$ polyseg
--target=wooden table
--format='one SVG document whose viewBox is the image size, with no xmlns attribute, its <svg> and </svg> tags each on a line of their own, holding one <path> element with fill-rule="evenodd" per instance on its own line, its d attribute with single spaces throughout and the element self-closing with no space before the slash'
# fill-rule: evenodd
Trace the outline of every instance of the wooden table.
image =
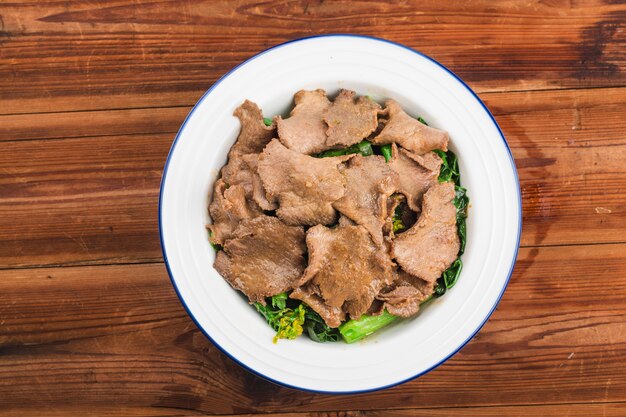
<svg viewBox="0 0 626 417">
<path fill-rule="evenodd" d="M 471 1 L 367 2 L 305 1 L 301 2 L 89 1 L 17 1 L 0 3 L 0 385 L 0 415 L 231 415 L 267 413 L 272 416 L 375 416 L 626 415 L 626 3 L 618 1 Z M 379 36 L 408 45 L 442 62 L 470 84 L 491 109 L 510 143 L 519 172 L 523 196 L 524 230 L 516 269 L 500 306 L 480 333 L 447 363 L 419 379 L 388 390 L 356 396 L 330 396 L 288 390 L 251 375 L 217 350 L 195 327 L 175 295 L 160 255 L 156 208 L 161 172 L 174 135 L 190 108 L 207 88 L 234 65 L 271 45 L 299 37 L 328 32 L 348 32 Z"/>
</svg>

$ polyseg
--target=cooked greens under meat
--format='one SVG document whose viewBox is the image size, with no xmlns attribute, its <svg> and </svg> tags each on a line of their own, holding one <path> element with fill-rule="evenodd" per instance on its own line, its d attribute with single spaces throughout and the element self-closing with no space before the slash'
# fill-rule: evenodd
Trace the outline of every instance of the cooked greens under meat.
<svg viewBox="0 0 626 417">
<path fill-rule="evenodd" d="M 264 118 L 258 106 L 248 100 L 234 112 L 241 122 L 241 132 L 215 185 L 210 210 L 209 240 L 218 253 L 215 268 L 235 288 L 246 296 L 276 333 L 274 340 L 296 338 L 304 333 L 315 342 L 334 342 L 342 339 L 347 343 L 353 343 L 398 320 L 415 315 L 421 308 L 453 287 L 460 277 L 466 240 L 466 222 L 469 199 L 463 187 L 457 157 L 448 147 L 448 133 L 429 126 L 421 117 L 411 117 L 394 100 L 388 100 L 383 108 L 369 97 L 359 97 L 352 91 L 342 90 L 333 101 L 319 89 L 299 92 L 294 96 L 295 106 L 288 117 Z"/>
</svg>

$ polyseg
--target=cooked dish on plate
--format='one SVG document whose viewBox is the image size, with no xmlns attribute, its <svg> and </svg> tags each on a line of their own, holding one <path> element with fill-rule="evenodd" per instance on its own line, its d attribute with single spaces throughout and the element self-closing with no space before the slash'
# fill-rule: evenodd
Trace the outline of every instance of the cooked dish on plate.
<svg viewBox="0 0 626 417">
<path fill-rule="evenodd" d="M 233 288 L 242 292 L 276 332 L 275 343 L 279 338 L 293 339 L 304 333 L 317 342 L 339 341 L 355 342 L 396 320 L 413 316 L 429 301 L 442 295 L 456 283 L 461 271 L 466 234 L 465 223 L 469 199 L 460 183 L 460 174 L 456 156 L 448 150 L 449 138 L 447 132 L 428 126 L 423 119 L 407 114 L 395 100 L 387 100 L 383 106 L 368 97 L 343 89 L 332 101 L 324 90 L 298 91 L 294 97 L 295 105 L 288 117 L 264 118 L 259 107 L 248 99 L 234 111 L 241 124 L 241 131 L 214 186 L 209 212 L 212 222 L 208 227 L 211 242 L 217 251 L 215 268 Z"/>
</svg>

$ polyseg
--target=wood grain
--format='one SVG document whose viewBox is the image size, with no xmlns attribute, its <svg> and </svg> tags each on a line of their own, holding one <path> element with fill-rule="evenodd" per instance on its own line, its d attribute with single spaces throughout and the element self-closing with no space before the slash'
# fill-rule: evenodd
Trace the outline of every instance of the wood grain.
<svg viewBox="0 0 626 417">
<path fill-rule="evenodd" d="M 375 35 L 408 45 L 437 59 L 457 73 L 479 91 L 499 91 L 610 86 L 625 86 L 626 6 L 621 2 L 594 0 L 583 2 L 559 0 L 539 2 L 528 1 L 510 2 L 469 1 L 461 3 L 423 2 L 276 1 L 254 2 L 221 0 L 193 2 L 100 0 L 96 1 L 24 1 L 0 5 L 0 62 L 10 65 L 0 65 L 0 113 L 6 114 L 74 110 L 143 107 L 162 107 L 193 104 L 208 87 L 233 66 L 272 45 L 298 37 L 337 32 Z"/>
<path fill-rule="evenodd" d="M 4 144 L 0 167 L 0 247 L 0 265 L 9 266 L 103 262 L 133 262 L 160 259 L 160 247 L 158 235 L 157 209 L 161 171 L 174 134 L 113 136 L 45 141 L 8 142 Z"/>
<path fill-rule="evenodd" d="M 626 279 L 626 139 L 626 3 L 613 0 L 587 0 L 420 2 L 390 1 L 103 0 L 83 1 L 0 1 L 0 247 L 0 416 L 131 415 L 216 415 L 289 417 L 522 416 L 626 415 L 626 309 L 624 302 Z M 524 221 L 521 251 L 511 283 L 498 309 L 477 336 L 446 364 L 417 380 L 382 392 L 345 397 L 298 392 L 274 385 L 243 370 L 211 344 L 195 326 L 178 301 L 161 260 L 157 226 L 158 189 L 163 164 L 175 134 L 193 103 L 220 77 L 243 60 L 279 42 L 322 33 L 355 33 L 377 36 L 408 45 L 442 62 L 469 83 L 489 106 L 509 141 L 520 175 Z"/>
<path fill-rule="evenodd" d="M 160 259 L 156 212 L 160 174 L 175 133 L 156 133 L 162 131 L 175 132 L 185 116 L 187 108 L 57 113 L 38 115 L 37 121 L 29 124 L 32 115 L 0 116 L 0 125 L 23 126 L 18 129 L 0 129 L 6 139 L 17 138 L 4 143 L 4 151 L 0 156 L 0 239 L 0 265 L 15 267 L 34 265 L 135 262 Z M 624 120 L 626 116 L 626 89 L 601 89 L 496 93 L 481 94 L 495 115 L 512 148 L 520 176 L 523 199 L 524 230 L 522 240 L 524 246 L 626 242 L 626 169 L 626 144 L 623 139 Z M 60 134 L 80 137 L 50 140 Z"/>
<path fill-rule="evenodd" d="M 121 410 L 146 407 L 215 413 L 298 412 L 405 409 L 418 408 L 612 402 L 626 402 L 626 315 L 623 297 L 626 275 L 625 243 L 576 247 L 547 247 L 522 249 L 514 276 L 497 311 L 481 331 L 465 348 L 440 368 L 412 382 L 380 392 L 353 396 L 330 396 L 299 392 L 277 386 L 249 374 L 217 350 L 192 324 L 175 295 L 162 264 L 4 270 L 0 272 L 0 398 L 0 409 L 22 404 L 53 410 L 69 411 L 64 407 L 117 407 Z"/>
<path fill-rule="evenodd" d="M 0 142 L 7 141 L 42 139 L 58 139 L 82 137 L 114 136 L 116 135 L 176 133 L 192 107 L 149 108 L 118 110 L 86 111 L 79 111 L 56 113 L 48 113 L 9 115 L 0 116 Z"/>
<path fill-rule="evenodd" d="M 605 417 L 622 417 L 625 413 L 626 407 L 625 403 L 601 403 L 599 404 L 569 404 L 547 405 L 509 406 L 473 407 L 439 408 L 394 410 L 379 410 L 328 412 L 280 413 L 263 413 L 263 417 L 447 417 L 457 415 L 472 417 L 500 417 L 505 415 L 511 417 L 555 417 L 584 417 L 601 415 Z M 66 408 L 58 410 L 46 410 L 47 417 L 53 417 L 79 414 L 84 417 L 108 415 L 141 416 L 196 416 L 213 417 L 224 416 L 224 414 L 213 414 L 197 413 L 190 410 L 176 409 L 164 409 L 147 407 L 127 408 L 123 409 L 107 407 L 100 407 L 98 411 Z M 4 417 L 23 416 L 25 410 L 21 409 L 2 413 Z M 260 414 L 227 414 L 231 417 L 254 417 Z M 27 413 L 37 414 L 40 409 L 29 409 Z"/>
</svg>

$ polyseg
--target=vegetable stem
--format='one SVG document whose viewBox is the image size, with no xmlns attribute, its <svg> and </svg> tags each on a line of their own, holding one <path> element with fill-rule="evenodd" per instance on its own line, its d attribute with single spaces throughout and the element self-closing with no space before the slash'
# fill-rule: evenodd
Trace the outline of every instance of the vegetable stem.
<svg viewBox="0 0 626 417">
<path fill-rule="evenodd" d="M 391 144 L 387 144 L 380 147 L 381 151 L 381 152 L 386 162 L 389 162 L 391 160 L 392 156 L 392 149 Z"/>
<path fill-rule="evenodd" d="M 340 326 L 339 331 L 346 343 L 353 343 L 360 340 L 396 320 L 398 317 L 393 315 L 386 310 L 384 310 L 382 314 L 377 316 L 363 315 L 357 320 L 350 320 Z"/>
</svg>

